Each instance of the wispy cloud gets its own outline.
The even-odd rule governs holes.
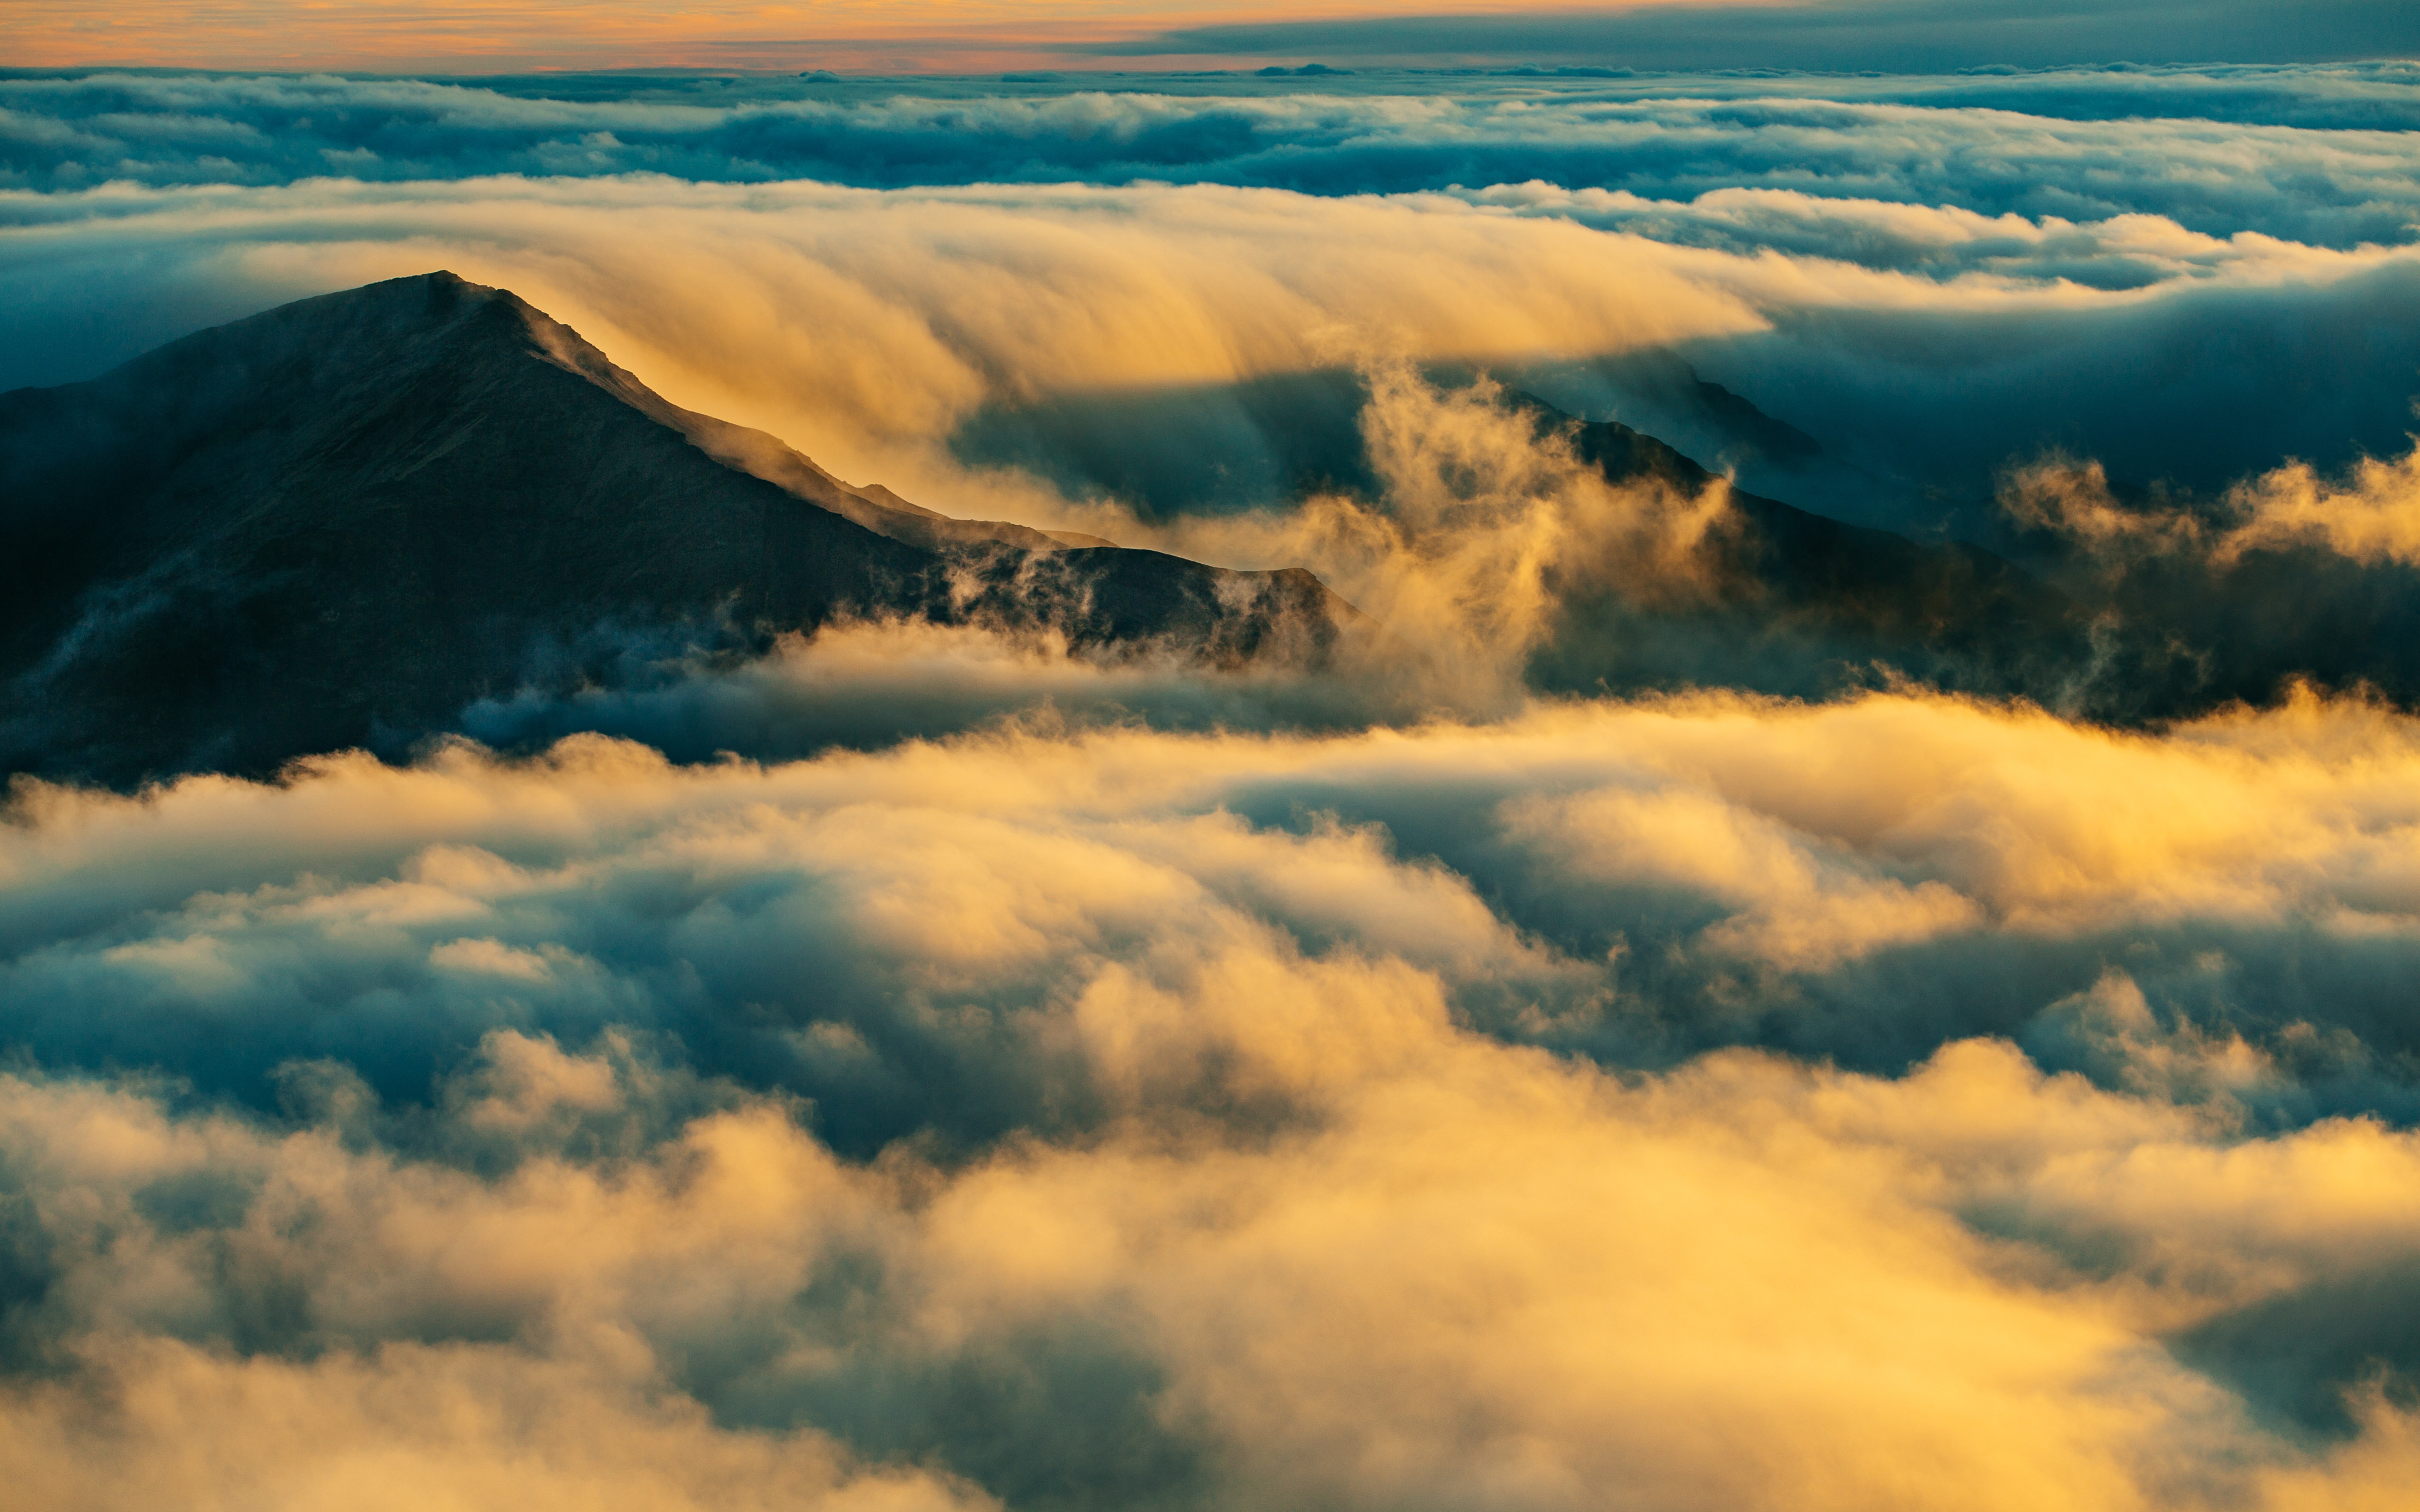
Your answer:
[[[2282,62],[2409,56],[2419,43],[2406,8],[2386,0],[2319,0],[2287,14],[2257,0],[2145,0],[2046,6],[2002,0],[1834,0],[1811,4],[1730,4],[1716,0],[1637,0],[1617,7],[1496,0],[1465,0],[1437,13],[1406,15],[1372,0],[1326,0],[1309,11],[1273,8],[1263,0],[1158,0],[1143,7],[1088,0],[998,0],[980,7],[692,4],[673,12],[624,0],[577,5],[523,0],[404,8],[380,0],[316,6],[264,0],[197,9],[156,6],[114,11],[104,20],[79,6],[37,0],[14,8],[15,58],[27,67],[162,65],[246,69],[496,71],[537,68],[817,68],[907,72],[1146,61],[1160,66],[1248,65],[1270,58],[1386,65],[1513,64],[1699,69],[1725,68],[1923,70],[1978,66],[2188,61]]]
[[[2382,0],[2328,0],[2286,13],[2257,0],[2116,0],[2042,4],[2020,0],[1833,0],[1829,3],[1644,5],[1522,12],[1366,17],[1331,15],[1211,24],[1078,49],[1098,54],[1312,56],[1402,65],[1435,62],[1619,66],[1646,69],[1764,69],[1917,72],[1988,66],[2042,67],[2083,63],[2287,62],[2410,56],[2420,47],[2420,32],[2404,8]]]

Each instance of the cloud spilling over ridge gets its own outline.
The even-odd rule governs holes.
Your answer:
[[[1629,390],[1595,363],[1672,345],[1824,445],[1824,469],[1750,484],[1854,517],[1937,526],[1910,514],[1967,497],[1987,511],[1991,475],[2012,456],[2059,443],[2139,477],[2184,468],[2207,486],[2302,455],[2326,466],[2399,442],[2415,353],[2379,315],[2412,299],[2407,248],[2331,249],[2245,235],[2217,240],[2148,220],[2070,225],[1785,194],[1717,195],[1687,208],[1545,189],[1344,200],[1214,187],[973,189],[880,193],[808,185],[733,186],[628,178],[94,193],[10,200],[21,220],[0,241],[18,300],[4,311],[23,379],[68,378],[94,362],[98,330],[132,347],[289,296],[442,265],[515,290],[570,323],[676,402],[774,431],[836,470],[958,513],[1045,522],[1090,491],[1080,454],[975,445],[983,416],[1010,436],[1061,424],[1131,435],[1122,407],[1162,393],[1203,396],[1154,431],[1154,444],[1186,466],[1284,480],[1265,420],[1233,407],[1235,385],[1338,368],[1340,326],[1422,359],[1488,363],[1575,411],[1621,413]],[[1001,468],[1011,461],[1049,480],[1043,489]]]
[[[1332,202],[1268,192],[1213,189],[943,191],[895,196],[814,185],[719,186],[638,178],[377,186],[327,182],[279,190],[101,193],[9,235],[9,260],[40,285],[90,257],[147,263],[163,246],[195,281],[236,281],[258,289],[349,284],[437,260],[518,293],[579,328],[672,399],[749,423],[763,413],[826,416],[808,449],[826,458],[851,435],[933,438],[985,399],[1070,389],[1209,380],[1313,365],[1322,332],[1341,326],[1418,333],[1422,349],[1485,355],[1627,348],[1760,324],[1714,254],[1616,241],[1559,220],[1523,221],[1454,204],[1380,200]]]
[[[2304,703],[2126,737],[2018,710],[1907,695],[1810,706],[1715,697],[1542,707],[1512,721],[1289,737],[1015,730],[787,765],[672,766],[643,748],[583,736],[523,764],[458,748],[409,771],[331,758],[270,787],[199,778],[138,799],[23,787],[0,841],[0,993],[8,1038],[52,1070],[0,1076],[12,1304],[0,1333],[11,1458],[95,1505],[166,1481],[304,1505],[380,1463],[398,1488],[479,1498],[540,1464],[564,1494],[720,1502],[737,1482],[838,1507],[1434,1503],[1437,1495],[1580,1508],[1616,1481],[1649,1506],[2344,1506],[2411,1473],[2412,1341],[2374,1324],[2420,1249],[2402,990],[2419,939],[2413,722],[2358,703]],[[197,1465],[194,1438],[231,1411],[263,1426]],[[176,1069],[182,1088],[70,1070],[129,1061]],[[1837,1071],[1750,1047],[1762,1037],[1837,1053]],[[1867,1034],[1896,1013],[1899,1054],[1875,1066]]]

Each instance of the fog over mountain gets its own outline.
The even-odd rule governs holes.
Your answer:
[[[1242,73],[877,77],[816,69],[417,78],[75,69],[0,72],[0,1462],[10,1507],[816,1509],[822,1512],[2386,1512],[2420,1472],[2420,158],[2411,61],[2283,62],[2409,29],[2398,8],[2121,6],[2068,26],[2040,8],[1893,2],[1568,15],[1186,17],[1049,42],[1071,70],[1129,42],[1255,50]],[[1899,48],[1948,64],[2003,39],[2058,66],[1850,76],[1726,69],[1724,48]],[[680,17],[582,7],[449,10],[428,36],[659,37]],[[2251,62],[2086,67],[2058,50],[2117,36],[2275,40]],[[377,5],[266,12],[242,5],[160,24],[381,37]],[[1426,49],[1419,72],[1298,51]],[[1715,71],[1620,72],[1619,42]]]
[[[669,406],[570,331],[511,295],[439,272],[306,301],[184,339],[86,384],[0,395],[0,485],[13,542],[0,636],[12,715],[0,728],[0,765],[120,782],[203,768],[265,775],[293,757],[361,745],[400,754],[475,700],[595,682],[634,653],[762,652],[775,637],[853,615],[1057,631],[1072,648],[1162,642],[1213,663],[1265,656],[1317,659],[1347,609],[1304,574],[1233,574],[1083,537],[939,516],[876,487],[850,489],[770,437]]]
[[[14,770],[124,783],[206,768],[264,776],[295,757],[358,746],[397,757],[449,731],[520,739],[615,724],[614,697],[766,655],[779,639],[845,620],[903,620],[1042,638],[1081,658],[1172,657],[1202,667],[1390,676],[1400,639],[1300,569],[1240,574],[1074,532],[954,517],[833,477],[773,437],[670,406],[571,331],[513,296],[438,272],[303,301],[182,340],[86,384],[0,395],[0,446],[17,553],[0,640],[15,714],[0,730],[0,761]],[[1558,539],[1537,558],[1539,608],[1512,676],[1543,691],[1635,691],[1719,685],[1808,697],[1904,678],[2128,722],[2274,697],[2293,681],[2413,697],[2420,586],[2405,563],[2351,561],[2305,528],[2273,533],[2214,563],[2192,553],[2109,563],[2030,522],[2052,549],[2027,567],[1967,544],[1921,545],[1738,490],[1661,441],[1618,423],[1578,423],[1539,399],[1481,385],[1455,403],[1506,417],[1496,440],[1585,483],[1555,509]],[[1371,472],[1372,433],[1352,464],[1391,510],[1394,484]],[[2123,526],[2174,528],[2110,501],[2098,506]],[[1763,420],[1752,407],[1718,390],[1737,424]]]

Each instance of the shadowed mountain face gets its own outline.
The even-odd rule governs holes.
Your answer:
[[[1077,646],[1161,642],[1221,664],[1271,656],[1317,657],[1333,638],[1341,604],[1307,573],[1234,574],[1161,554],[1072,543],[1016,526],[947,519],[876,489],[849,489],[775,440],[669,406],[567,329],[511,295],[438,272],[300,302],[178,341],[88,383],[0,395],[0,511],[10,548],[0,562],[0,768],[123,782],[180,770],[265,771],[298,754],[353,746],[396,752],[473,701],[547,680],[576,685],[584,662],[646,641],[741,647],[851,613],[1057,627]]]
[[[1930,545],[1830,518],[1740,490],[1728,492],[1728,508],[1713,517],[1675,593],[1642,598],[1634,585],[1578,563],[1555,584],[1559,609],[1552,634],[1529,666],[1532,682],[1570,691],[1727,685],[1793,696],[1816,696],[1861,683],[1902,677],[1954,690],[2072,705],[2097,655],[2086,609],[2055,586],[1993,553],[1962,543]],[[1559,433],[1580,459],[1618,485],[1658,485],[1682,499],[1699,497],[1719,479],[1659,440],[1615,422],[1583,423],[1529,395],[1512,395],[1544,435]]]
[[[87,384],[0,394],[0,768],[120,784],[198,768],[259,775],[298,755],[358,746],[392,755],[459,722],[473,703],[612,684],[648,662],[763,650],[780,634],[861,615],[1058,632],[1078,650],[1171,650],[1210,666],[1324,663],[1354,612],[1307,572],[1242,573],[1002,522],[955,519],[831,476],[775,438],[670,406],[564,326],[509,294],[437,272],[300,302],[171,344]],[[1902,678],[2115,721],[2154,720],[2273,696],[2291,678],[2420,696],[2420,589],[2411,569],[2363,567],[2309,548],[2110,564],[2046,557],[2030,570],[1970,545],[1923,545],[1733,490],[1681,563],[1571,561],[1557,567],[1555,624],[1527,671],[1541,689],[1582,692],[1715,685],[1808,697]],[[1584,424],[1531,398],[1513,401],[1609,479],[1694,500],[1717,480],[1671,446],[1616,423]]]

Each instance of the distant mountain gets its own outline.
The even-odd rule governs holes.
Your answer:
[[[1725,686],[1802,696],[1900,677],[1954,689],[2065,703],[2093,655],[2089,612],[2074,597],[2001,556],[1962,542],[1930,544],[1847,523],[1734,488],[1692,553],[1691,579],[1676,593],[1641,597],[1637,585],[1587,562],[1569,564],[1554,584],[1559,607],[1552,635],[1529,669],[1532,681],[1553,689]],[[1665,442],[1617,422],[1583,422],[1531,395],[1512,394],[1543,434],[1560,433],[1580,458],[1616,485],[1661,484],[1679,499],[1695,499],[1720,479]]]
[[[1640,596],[1632,587],[1578,570],[1561,576],[1554,631],[1528,669],[1534,685],[1571,692],[1716,686],[1806,697],[1904,682],[1993,697],[2023,697],[2074,717],[2128,725],[2192,717],[2234,702],[2269,703],[2297,682],[2420,706],[2420,571],[2403,563],[2354,563],[2317,543],[2277,542],[2226,558],[2188,550],[2111,559],[2047,539],[2015,561],[1962,542],[1918,543],[1733,488],[1730,506],[1697,548],[1695,594]],[[1514,395],[1543,433],[1559,432],[1611,482],[1662,481],[1680,496],[1698,495],[1715,476],[1662,441],[1615,422],[1585,423],[1528,395]]]
[[[673,648],[704,635],[742,648],[851,613],[1057,627],[1078,647],[1160,642],[1216,663],[1324,654],[1347,609],[1307,572],[1243,573],[1005,523],[951,519],[876,487],[849,487],[772,437],[680,409],[655,394],[571,331],[511,294],[439,272],[301,301],[179,340],[87,383],[0,395],[0,769],[121,782],[196,768],[264,773],[298,754],[360,745],[396,753],[473,702],[548,678],[577,683],[584,662],[652,639]]]

